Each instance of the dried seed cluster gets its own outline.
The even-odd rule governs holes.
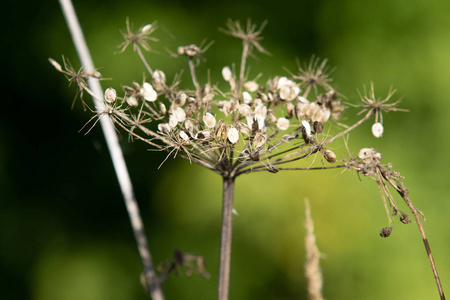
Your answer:
[[[280,165],[305,158],[320,152],[323,162],[335,163],[337,159],[336,154],[325,146],[349,132],[373,115],[376,121],[372,128],[373,135],[381,138],[383,131],[381,111],[399,110],[394,103],[387,103],[393,92],[384,100],[375,99],[373,88],[369,94],[361,97],[363,110],[367,114],[360,121],[330,138],[324,132],[324,125],[341,117],[345,109],[337,92],[331,85],[330,71],[325,61],[313,57],[307,65],[303,66],[298,62],[298,71],[287,76],[275,76],[263,83],[258,77],[252,80],[248,80],[246,69],[248,59],[255,49],[262,53],[268,53],[261,44],[264,23],[258,28],[249,21],[245,28],[237,21],[229,21],[223,32],[242,41],[242,55],[239,70],[233,65],[223,67],[220,71],[228,89],[224,91],[208,82],[202,84],[197,79],[196,68],[200,60],[212,43],[205,46],[192,44],[178,47],[174,57],[183,56],[187,59],[194,90],[180,88],[180,75],[176,75],[172,83],[168,83],[164,71],[152,69],[140,49],[151,51],[150,42],[159,41],[151,35],[156,29],[156,23],[146,25],[134,32],[127,19],[126,31],[122,32],[125,41],[118,46],[123,52],[130,44],[139,55],[151,76],[149,80],[123,87],[123,97],[117,97],[121,93],[110,87],[105,92],[104,99],[95,99],[102,102],[104,108],[93,110],[99,118],[106,115],[110,117],[117,130],[125,129],[131,140],[136,138],[174,156],[181,156],[210,169],[224,176],[234,177],[243,173],[266,170],[272,172],[280,171]],[[100,77],[99,73],[87,74],[82,69],[76,73],[69,63],[64,60],[64,69],[55,60],[49,59],[55,68],[66,75],[70,82],[75,82],[81,95],[85,90],[92,95],[84,80],[89,77]],[[96,115],[88,122],[95,121],[88,131],[98,122]]]

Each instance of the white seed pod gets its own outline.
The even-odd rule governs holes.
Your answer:
[[[305,118],[306,116],[306,112],[309,107],[309,104],[305,103],[297,103],[294,110],[295,116],[298,119]]]
[[[372,128],[372,132],[375,137],[378,138],[382,137],[384,130],[383,126],[380,122],[376,122],[378,123],[373,124]]]
[[[151,31],[151,30],[153,26],[153,24],[148,24],[144,26],[141,31],[142,33],[146,33],[150,31]]]
[[[205,123],[206,127],[210,128],[214,128],[216,124],[216,120],[214,116],[210,113],[208,111],[203,117],[203,122]]]
[[[277,120],[277,128],[281,130],[287,130],[289,127],[290,121],[286,118],[282,117]]]
[[[267,138],[267,136],[266,135],[261,133],[257,133],[252,142],[255,147],[258,148],[262,147],[266,144]]]
[[[362,148],[358,153],[358,157],[363,160],[370,160],[375,157],[376,152],[377,151],[373,148]]]
[[[310,119],[321,109],[319,105],[317,103],[313,102],[308,105],[308,107],[305,113],[307,118]]]
[[[285,85],[280,88],[280,98],[287,101],[291,101],[295,99],[298,95],[300,93],[300,89],[298,86],[292,85]]]
[[[128,104],[129,105],[133,107],[137,107],[138,105],[138,99],[137,101],[136,97],[132,96],[128,97],[125,98],[127,99],[125,99]]]
[[[207,104],[213,100],[214,96],[214,94],[212,93],[208,93],[210,94],[207,94],[203,97],[202,102],[205,104]]]
[[[302,96],[298,96],[298,98],[297,98],[300,103],[306,103],[304,104],[309,103],[310,103],[306,98]]]
[[[165,105],[161,102],[159,102],[159,110],[161,114],[162,115],[166,115],[167,111],[167,109]]]
[[[197,140],[200,140],[209,139],[210,135],[211,137],[211,132],[208,130],[204,130],[197,132],[194,138]]]
[[[308,122],[304,120],[302,120],[302,124],[305,129],[305,132],[309,138],[311,135],[311,127],[309,123],[310,122]]]
[[[61,72],[63,71],[61,65],[56,61],[51,58],[49,58],[49,62],[54,66],[57,71]]]
[[[265,126],[265,117],[263,117],[263,116],[259,114],[255,114],[255,119],[258,125],[258,129],[260,130],[264,128]]]
[[[92,70],[94,71],[86,72],[86,75],[88,75],[88,77],[99,79],[102,77],[101,73],[96,70]]]
[[[110,87],[111,88],[106,89],[104,95],[105,100],[109,103],[113,103],[116,99],[117,93],[116,95],[116,90]]]
[[[186,119],[184,124],[185,130],[189,133],[190,133],[191,137],[193,135],[194,127],[194,126],[191,120],[187,119]]]
[[[185,112],[181,107],[178,107],[174,109],[173,114],[175,117],[177,121],[177,122],[181,122],[185,121],[186,117],[186,113]]]
[[[175,128],[177,126],[178,122],[177,118],[172,114],[169,117],[169,121],[168,123],[171,128]]]
[[[259,86],[255,81],[248,81],[243,84],[243,88],[247,91],[252,92],[254,92],[258,90]]]
[[[187,97],[187,96],[184,92],[180,91],[177,95],[174,102],[177,106],[182,106],[185,104]]]
[[[330,163],[335,163],[336,161],[336,155],[333,151],[329,150],[325,150],[323,154],[324,154],[325,159]]]
[[[249,105],[245,104],[241,104],[240,106],[239,104],[238,110],[241,115],[247,117],[247,116],[251,116],[252,115],[252,111]]]
[[[232,78],[232,73],[231,69],[227,66],[225,66],[222,70],[222,75],[225,81],[229,82]]]
[[[226,131],[228,141],[233,144],[236,144],[238,142],[239,138],[239,133],[237,129],[234,126],[230,125],[228,126],[227,127],[227,133]]]
[[[167,123],[159,123],[157,127],[159,131],[164,133],[168,133],[170,132],[172,127]]]
[[[252,102],[252,97],[249,92],[245,91],[243,93],[242,99],[243,97],[243,102],[246,104],[248,104]]]
[[[162,90],[165,85],[166,81],[166,77],[163,71],[159,70],[155,70],[153,73],[152,78],[152,83],[155,89],[158,90]]]
[[[257,105],[255,108],[255,115],[259,115],[263,117],[264,119],[267,115],[267,107],[265,106],[261,103],[261,105]]]
[[[177,48],[177,52],[179,56],[187,54],[186,53],[185,48],[184,46],[180,46]]]
[[[327,122],[331,114],[330,110],[329,110],[325,108],[320,108],[318,105],[319,109],[315,110],[311,116],[310,117],[312,121],[318,121],[323,123]]]
[[[154,90],[152,85],[146,82],[143,85],[143,86],[140,91],[146,101],[154,102],[157,98],[157,92]]]
[[[189,137],[185,131],[180,131],[179,136],[183,141],[189,141]]]
[[[283,86],[287,85],[291,85],[292,81],[286,77],[283,76],[278,79],[277,85],[277,89],[279,89]]]

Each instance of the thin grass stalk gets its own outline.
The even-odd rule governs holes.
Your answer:
[[[164,300],[164,296],[158,279],[154,270],[150,251],[148,245],[144,227],[140,214],[139,209],[134,193],[131,181],[115,130],[109,118],[100,118],[100,122],[112,160],[113,164],[124,199],[138,247],[139,253],[143,264],[146,281],[149,291],[153,300]],[[85,71],[87,72],[96,71],[85,40],[71,0],[59,0],[67,24],[80,60]],[[95,93],[95,98],[99,99],[103,99],[103,92],[98,79],[90,78],[88,79],[89,88]],[[94,101],[100,112],[105,109],[104,105],[99,101]]]
[[[305,230],[306,228],[305,245],[306,258],[305,267],[305,277],[307,282],[308,298],[310,300],[323,300],[322,290],[323,284],[323,278],[320,267],[320,260],[321,254],[318,247],[316,243],[316,239],[314,231],[314,223],[311,215],[311,211],[309,201],[306,197],[305,199]]]
[[[220,254],[219,271],[218,294],[218,300],[228,300],[229,296],[230,271],[231,255],[232,229],[232,216],[234,193],[234,177],[227,177],[223,176],[223,199],[222,216],[221,239]]]

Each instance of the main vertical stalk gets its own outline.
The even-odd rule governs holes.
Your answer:
[[[234,193],[234,177],[223,177],[223,196],[222,219],[221,235],[220,258],[219,272],[218,295],[218,300],[228,300],[230,276],[231,249],[232,233],[232,216]]]

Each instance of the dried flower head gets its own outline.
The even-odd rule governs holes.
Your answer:
[[[153,24],[148,24],[140,28],[135,32],[133,31],[128,18],[126,20],[126,31],[121,31],[124,40],[121,44],[117,46],[120,50],[120,52],[124,52],[129,45],[133,45],[133,50],[138,51],[142,48],[147,51],[151,51],[151,47],[149,41],[157,42],[159,40],[150,35],[156,30],[156,22],[152,23]]]
[[[297,60],[298,72],[284,76],[273,75],[265,82],[260,81],[261,73],[249,81],[247,62],[255,47],[261,53],[269,54],[260,44],[266,21],[259,28],[248,20],[246,28],[242,27],[240,22],[229,20],[222,31],[241,40],[243,46],[239,67],[226,67],[211,71],[222,75],[223,79],[229,86],[229,90],[220,90],[209,81],[200,82],[196,74],[198,65],[212,43],[205,46],[192,44],[178,47],[176,57],[186,56],[193,87],[181,87],[181,73],[174,76],[173,82],[169,87],[163,70],[152,70],[140,49],[151,50],[149,42],[158,40],[151,36],[155,29],[155,23],[146,25],[134,33],[127,19],[127,31],[122,33],[125,40],[119,47],[122,53],[131,44],[151,76],[151,83],[144,79],[142,84],[135,82],[123,87],[125,95],[122,100],[113,88],[106,89],[103,99],[97,99],[87,86],[86,79],[90,77],[101,78],[97,71],[88,73],[81,70],[75,72],[70,63],[63,58],[64,68],[53,59],[48,59],[56,70],[64,74],[70,82],[76,84],[80,97],[86,91],[102,104],[91,111],[96,114],[84,125],[92,124],[87,133],[105,116],[109,118],[116,129],[125,131],[131,140],[135,138],[146,143],[156,149],[168,153],[161,165],[171,156],[179,156],[220,174],[224,180],[224,187],[240,175],[253,172],[266,171],[273,173],[285,170],[299,170],[344,168],[374,179],[378,186],[390,225],[382,229],[380,235],[387,238],[391,233],[395,217],[405,224],[412,222],[406,213],[401,212],[387,186],[392,186],[406,202],[415,218],[428,252],[429,248],[418,216],[419,212],[408,199],[408,191],[401,182],[403,178],[398,171],[393,171],[391,164],[381,164],[382,154],[373,148],[363,148],[358,153],[358,157],[344,160],[345,164],[326,166],[324,162],[337,163],[336,154],[327,146],[339,138],[347,136],[350,132],[375,115],[372,132],[375,137],[381,137],[384,130],[382,112],[405,111],[397,107],[399,102],[389,102],[395,91],[391,89],[385,99],[376,98],[373,85],[369,93],[361,94],[362,109],[358,114],[367,113],[351,126],[334,126],[344,113],[345,106],[341,104],[338,92],[330,85],[332,81],[326,59],[321,61],[313,56],[309,63],[303,67]],[[303,166],[295,165],[310,157],[314,157],[313,162]],[[322,156],[320,167],[312,167],[318,154]],[[433,267],[432,257],[429,253],[430,261]],[[333,130],[340,130],[332,135]]]

